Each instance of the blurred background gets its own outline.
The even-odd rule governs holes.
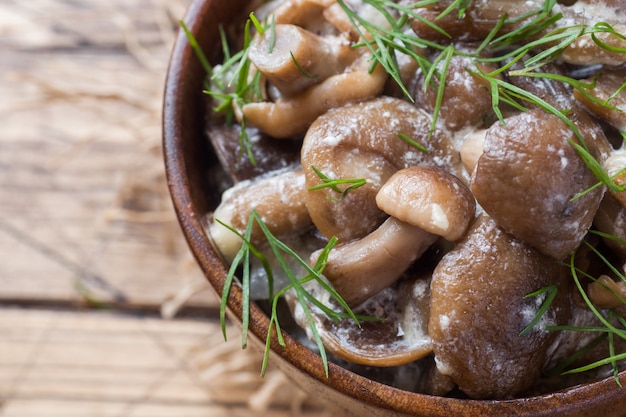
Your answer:
[[[195,264],[182,237],[167,192],[161,150],[161,115],[162,93],[170,51],[188,0],[99,1],[95,0],[0,0],[0,416],[256,416],[323,415],[325,410],[308,405],[306,395],[293,388],[278,371],[273,370],[263,379],[259,378],[260,356],[238,348],[238,329],[229,329],[230,340],[225,344],[216,321],[216,300]]]

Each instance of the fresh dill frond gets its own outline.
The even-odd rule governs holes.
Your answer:
[[[242,348],[247,347],[247,334],[249,326],[250,310],[251,301],[250,297],[251,261],[253,257],[259,259],[268,279],[270,295],[269,299],[271,306],[270,319],[261,374],[265,374],[269,357],[272,335],[276,334],[279,345],[285,345],[281,330],[277,309],[279,299],[285,295],[287,291],[294,291],[298,302],[306,317],[314,341],[318,347],[325,371],[328,376],[328,358],[316,325],[310,305],[316,306],[326,315],[334,321],[346,318],[350,318],[358,324],[359,319],[342,298],[322,276],[330,251],[337,243],[336,237],[330,239],[313,266],[303,259],[292,249],[273,234],[264,222],[256,210],[251,210],[246,229],[243,234],[218,219],[215,220],[237,235],[242,241],[242,245],[230,266],[221,295],[220,312],[220,319],[223,335],[226,339],[226,310],[229,296],[235,281],[237,272],[241,269],[240,283],[242,290]],[[273,289],[274,275],[266,255],[251,243],[252,232],[256,224],[263,234],[266,243],[271,253],[275,258],[289,281],[288,285],[274,293]],[[324,305],[309,292],[303,284],[314,279],[330,296],[342,309],[338,312]],[[292,260],[307,273],[304,277],[297,277],[287,258]]]
[[[319,185],[308,188],[309,191],[312,191],[329,188],[340,195],[340,198],[329,197],[331,200],[339,202],[344,200],[346,196],[349,192],[366,184],[366,180],[362,178],[346,179],[332,179],[328,177],[315,166],[311,166],[311,168],[323,183]],[[349,185],[342,190],[339,186]]]
[[[545,299],[542,303],[536,314],[526,327],[518,334],[524,335],[530,332],[537,324],[545,314],[548,310],[552,304],[558,292],[558,289],[556,285],[552,284],[530,293],[523,298],[528,298],[537,297],[545,295]]]
[[[410,137],[402,132],[397,132],[397,136],[402,140],[412,146],[416,148],[420,151],[426,153],[430,152],[429,151],[425,146]]]
[[[208,74],[212,74],[213,68],[202,49],[199,45],[196,39],[182,19],[179,22],[194,53],[197,58],[200,62],[207,75]],[[208,82],[205,78],[204,83],[205,87],[208,87]]]
[[[232,55],[230,51],[229,43],[223,30],[220,31],[222,42],[223,54],[225,58],[221,65],[217,66],[212,70],[210,78],[210,87],[204,91],[216,100],[217,104],[213,110],[217,113],[224,113],[227,124],[233,124],[236,110],[243,115],[242,109],[245,104],[263,100],[263,96],[261,84],[261,73],[255,70],[248,56],[249,50],[253,40],[252,27],[259,31],[266,31],[268,27],[260,22],[251,12],[246,22],[243,33],[243,48]],[[239,147],[240,157],[245,152],[251,163],[256,166],[256,161],[252,149],[252,144],[246,128],[245,116],[242,116],[240,123],[241,127],[239,138]],[[273,31],[273,19],[269,29]]]
[[[294,57],[293,52],[290,51],[290,56],[294,64],[301,74],[306,78],[314,79],[319,77],[319,75],[317,74],[311,74],[307,72],[297,60],[295,56]]]

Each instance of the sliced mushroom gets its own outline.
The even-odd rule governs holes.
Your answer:
[[[547,114],[540,110],[532,110],[506,119],[506,126],[498,122],[487,130],[483,153],[480,157],[471,182],[471,189],[478,202],[503,229],[547,255],[560,260],[573,252],[579,245],[591,224],[604,192],[602,187],[596,187],[578,199],[573,199],[577,194],[589,189],[597,183],[597,179],[585,164],[578,153],[569,141],[575,137],[567,125],[556,116]],[[586,141],[591,152],[596,155],[600,153],[591,146],[596,142],[592,139]]]
[[[449,139],[443,131],[435,130],[429,138],[431,120],[427,113],[401,99],[386,97],[381,97],[364,102],[334,109],[321,116],[311,125],[304,139],[301,154],[302,164],[305,170],[307,189],[324,183],[311,167],[315,167],[327,177],[335,179],[361,178],[366,180],[366,184],[349,192],[341,201],[337,201],[337,195],[329,188],[306,192],[306,205],[313,221],[322,234],[329,238],[336,235],[342,243],[364,237],[378,227],[387,216],[376,205],[375,196],[380,188],[392,174],[401,169],[415,165],[439,166],[459,177],[463,175],[462,164]],[[426,151],[419,149],[400,138],[398,134],[405,135],[419,143]]]
[[[463,392],[473,398],[487,399],[512,397],[528,389],[539,376],[548,357],[548,350],[556,338],[556,332],[545,331],[545,326],[565,323],[569,317],[569,291],[562,290],[566,277],[565,269],[555,261],[505,233],[485,214],[481,214],[465,238],[443,257],[433,272],[431,287],[431,311],[428,331],[433,340],[433,348],[438,369],[442,374],[450,376]],[[519,334],[531,323],[548,294],[535,297],[525,296],[552,284],[559,288],[555,299],[548,310],[527,334]]]
[[[213,243],[227,260],[231,261],[234,256],[241,246],[242,242],[239,236],[218,222],[218,220],[230,226],[242,234],[245,233],[252,210],[256,210],[271,232],[278,237],[289,236],[305,232],[311,228],[312,224],[304,203],[304,176],[301,169],[283,171],[266,176],[240,182],[224,192],[221,202],[212,215],[209,227],[210,235]],[[256,244],[261,243],[263,234],[255,222],[251,239]]]
[[[330,252],[324,273],[333,286],[349,305],[354,306],[358,305],[393,283],[441,236],[450,241],[456,240],[464,235],[473,219],[475,211],[475,202],[468,188],[458,179],[440,168],[426,167],[410,167],[397,172],[385,183],[376,196],[376,202],[382,210],[391,216],[376,230],[364,238],[340,245]],[[313,256],[313,263],[318,255],[317,251]]]
[[[426,331],[430,299],[429,278],[421,277],[404,280],[396,287],[389,287],[353,310],[355,314],[380,320],[361,320],[359,324],[348,318],[336,322],[330,319],[316,307],[310,307],[319,334],[326,349],[338,357],[352,363],[371,366],[388,367],[406,364],[424,357],[432,352],[432,342]],[[286,298],[297,323],[311,335],[307,318],[293,293],[287,293]],[[329,307],[338,309],[337,304],[330,300],[327,292],[317,283],[309,283],[306,288],[319,300]]]

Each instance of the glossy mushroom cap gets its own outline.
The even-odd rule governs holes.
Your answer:
[[[539,376],[548,357],[548,351],[558,334],[544,329],[546,325],[565,324],[569,316],[568,291],[559,291],[556,299],[537,325],[526,334],[520,334],[536,315],[545,297],[526,297],[526,295],[552,284],[562,286],[566,277],[565,270],[555,261],[503,232],[492,219],[483,213],[472,226],[466,237],[444,256],[434,271],[431,286],[431,312],[428,330],[433,340],[433,348],[438,369],[442,374],[450,376],[463,392],[473,398],[510,398],[528,390]]]
[[[338,203],[332,199],[338,197],[329,189],[309,191],[306,196],[306,206],[316,227],[328,238],[335,235],[343,242],[364,237],[378,227],[387,216],[376,206],[375,197],[379,189],[394,172],[410,166],[438,166],[458,176],[462,176],[462,163],[447,134],[437,129],[429,138],[431,120],[428,114],[404,100],[388,97],[381,97],[364,102],[334,109],[317,118],[307,132],[302,145],[302,165],[305,172],[307,189],[324,183],[310,167],[314,167],[330,178],[361,178],[366,180],[366,184],[351,191]],[[399,132],[420,144],[426,152],[400,139]]]
[[[474,218],[476,205],[473,195],[466,185],[458,178],[440,168],[423,166],[406,168],[398,171],[385,183],[376,196],[377,206],[390,215],[420,228],[430,233],[440,236],[449,241],[455,241],[464,236]]]
[[[471,181],[471,189],[478,202],[503,229],[547,255],[560,260],[572,253],[579,245],[591,225],[604,191],[601,187],[596,188],[577,199],[572,198],[596,184],[597,179],[571,144],[573,133],[558,117],[539,110],[532,110],[506,119],[506,125],[497,122],[487,130],[482,154],[479,159]],[[594,140],[587,140],[587,144],[594,153]]]

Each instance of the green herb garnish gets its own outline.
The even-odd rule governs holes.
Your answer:
[[[557,295],[558,289],[556,285],[549,285],[526,295],[524,298],[529,298],[543,296],[545,295],[545,301],[544,299],[541,306],[538,310],[536,314],[526,327],[520,332],[520,335],[524,335],[530,332],[534,328],[551,306],[553,301]]]
[[[331,200],[339,202],[344,200],[346,196],[349,192],[366,184],[366,180],[361,178],[355,179],[331,179],[314,166],[310,166],[323,183],[323,184],[311,187],[307,190],[312,191],[329,188],[340,195],[340,198],[329,197]],[[344,185],[349,185],[342,190],[339,186],[343,186]]]
[[[272,307],[261,374],[265,373],[269,357],[272,335],[274,329],[279,345],[285,346],[277,311],[278,300],[288,291],[293,290],[309,324],[313,340],[318,347],[325,371],[328,376],[328,358],[312,314],[309,303],[323,311],[325,315],[335,321],[346,318],[350,318],[358,324],[359,319],[342,298],[323,277],[322,273],[327,261],[329,252],[337,242],[337,238],[330,239],[313,266],[303,259],[292,249],[273,235],[254,209],[249,216],[246,231],[242,234],[233,228],[218,220],[218,222],[239,236],[242,240],[242,246],[231,265],[222,292],[222,300],[220,306],[220,319],[224,336],[226,339],[225,326],[227,301],[238,269],[241,267],[242,307],[242,348],[247,346],[247,333],[249,325],[250,303],[250,267],[251,255],[260,260],[268,279],[270,295],[269,299]],[[269,249],[280,265],[282,270],[290,281],[289,285],[274,294],[273,287],[273,273],[266,256],[251,243],[252,230],[256,222],[264,236]],[[317,282],[341,308],[340,313],[321,303],[306,288],[304,284],[313,280]],[[287,262],[287,258],[291,258],[306,271],[306,276],[299,278]]]

